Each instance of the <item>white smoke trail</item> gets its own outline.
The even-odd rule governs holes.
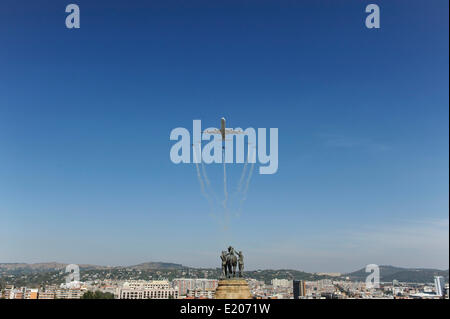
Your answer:
[[[206,191],[210,191],[209,192],[213,198],[213,202],[215,203],[219,203],[219,199],[218,199],[216,194],[211,186],[211,184],[208,177],[204,163],[201,160],[202,171],[205,182],[206,187]]]
[[[253,153],[253,158],[249,173],[247,177],[246,184],[244,190],[242,194],[242,199],[241,197],[239,208],[237,213],[237,217],[241,217],[240,216],[242,212],[243,204],[247,198],[247,195],[250,183],[254,169],[256,159],[255,157],[256,153]],[[250,155],[250,154],[248,154],[247,162]]]
[[[224,182],[224,200],[223,202],[224,208],[226,211],[228,198],[227,183],[227,178],[226,169],[225,156],[223,156],[223,164]]]
[[[252,175],[254,168],[255,163],[252,163],[249,174],[247,179],[246,186],[243,193],[243,199],[245,202],[247,195],[247,191],[248,193],[249,186],[252,176]]]
[[[242,212],[243,205],[247,198],[247,195],[249,187],[253,172],[255,163],[252,163],[247,179],[246,184],[244,190],[242,194],[242,199],[241,197],[239,209],[237,213],[237,215],[239,218]]]
[[[205,188],[205,183],[203,180],[199,166],[196,159],[196,150],[195,152],[196,147],[193,147],[194,151],[193,150],[194,161],[196,168],[197,176],[200,186],[202,195],[206,198],[209,204],[211,210],[210,214],[213,218],[217,218],[216,214],[214,212],[214,207],[213,202],[210,196],[207,192]],[[209,179],[208,182],[209,184]]]
[[[229,220],[228,207],[227,209],[228,200],[227,181],[226,163],[225,160],[225,149],[223,149],[222,154],[223,164],[223,168],[224,180],[223,178],[224,184],[224,199],[223,203],[224,213],[224,229],[225,231],[228,230]]]
[[[208,198],[208,194],[205,191],[204,183],[201,176],[200,170],[198,164],[199,163],[195,163],[197,174],[198,179],[200,184],[201,189],[201,193],[207,198]]]
[[[240,193],[241,193],[244,182],[244,178],[245,180],[248,164],[248,157],[247,157],[240,177],[236,192],[236,196],[238,196],[239,198]],[[241,199],[239,204],[240,204],[236,213],[236,217],[238,217],[240,216],[241,206],[242,199]]]
[[[245,163],[243,169],[239,182],[237,189],[237,193],[240,193],[242,189],[243,183],[245,177],[248,164],[248,158],[247,158]]]

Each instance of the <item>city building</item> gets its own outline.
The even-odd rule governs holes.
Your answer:
[[[215,291],[218,285],[218,279],[205,279],[181,278],[177,278],[172,281],[173,288],[178,290],[179,296],[188,296],[190,292],[195,291],[199,292],[202,291],[207,294],[208,291]],[[194,293],[191,293],[191,297],[192,295]]]
[[[24,294],[22,290],[16,290],[15,292],[14,290],[13,298],[9,298],[12,299],[24,299]]]
[[[271,283],[274,288],[288,288],[292,287],[293,282],[292,280],[282,279],[278,279],[276,278],[271,280]]]
[[[87,290],[77,289],[68,289],[60,288],[55,291],[55,299],[80,299],[82,296],[86,291]]]
[[[40,291],[38,295],[38,299],[55,299],[55,291]]]
[[[2,298],[7,299],[13,299],[14,297],[14,285],[6,285],[4,289],[2,294]]]
[[[123,284],[122,288],[127,289],[169,289],[170,285],[169,281],[165,280],[153,280],[149,281],[141,280],[130,280],[132,281],[127,281]]]
[[[171,287],[169,281],[165,280],[158,280],[156,281],[137,281],[125,282],[122,287],[118,289],[118,299],[179,299],[178,290]]]
[[[24,297],[26,299],[38,299],[38,289],[26,289]]]
[[[293,283],[293,298],[296,299],[300,299],[300,297],[305,297],[306,295],[306,286],[304,281],[302,280],[294,280]]]
[[[216,289],[207,288],[205,289],[200,289],[196,288],[198,289],[190,290],[188,291],[187,296],[188,297],[192,298],[205,299],[213,299],[215,294]]]

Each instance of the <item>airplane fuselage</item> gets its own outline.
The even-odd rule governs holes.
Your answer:
[[[222,140],[225,141],[225,133],[226,125],[226,121],[224,117],[222,117],[221,120],[221,126],[220,131],[222,136]]]

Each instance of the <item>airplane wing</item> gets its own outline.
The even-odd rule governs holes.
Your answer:
[[[239,130],[227,129],[225,130],[225,134],[245,134],[245,132],[241,130],[237,131]]]
[[[217,129],[213,129],[215,130],[207,130],[203,131],[203,133],[210,134],[221,134],[221,131]]]

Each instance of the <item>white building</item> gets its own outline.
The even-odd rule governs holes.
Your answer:
[[[202,295],[202,292],[206,293],[206,295],[210,295],[209,291],[215,291],[218,285],[218,279],[204,279],[182,278],[177,278],[172,281],[173,289],[177,289],[180,296],[187,296],[192,291],[191,295],[195,296],[199,294]]]
[[[141,280],[131,280],[133,281],[128,281],[124,282],[122,288],[125,289],[167,289],[171,288],[170,285],[169,281],[165,280],[153,280],[149,281]]]
[[[293,282],[292,280],[282,279],[278,279],[276,278],[271,280],[271,283],[274,288],[292,288],[293,284]]]
[[[171,288],[170,283],[166,280],[148,281],[144,281],[135,281],[125,282],[122,287],[118,289],[118,299],[178,299],[179,295],[177,289]]]
[[[80,299],[86,291],[87,290],[77,289],[69,289],[61,288],[55,290],[55,299]]]

